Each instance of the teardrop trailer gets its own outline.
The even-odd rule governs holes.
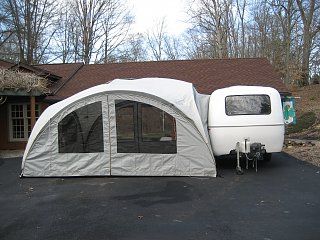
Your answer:
[[[248,168],[248,160],[252,160],[253,165],[257,172],[258,160],[270,161],[272,152],[281,152],[284,139],[284,122],[280,95],[277,90],[268,87],[246,86],[235,86],[217,90],[212,93],[210,98],[208,120],[208,127],[212,148],[216,156],[231,154],[237,154],[237,173],[241,174],[242,170],[239,162],[240,154],[246,158],[246,168]]]
[[[216,176],[215,156],[237,153],[238,157],[237,172],[242,173],[239,162],[240,154],[254,160],[256,167],[258,160],[269,157],[271,153],[281,151],[284,137],[284,127],[280,95],[275,89],[264,87],[237,86],[214,91],[211,95],[204,95],[197,92],[191,83],[170,79],[148,78],[132,80],[117,80],[85,90],[47,108],[39,118],[30,136],[23,158],[21,176],[184,176]]]

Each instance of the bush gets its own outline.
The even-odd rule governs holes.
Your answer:
[[[286,129],[286,133],[288,134],[297,133],[309,128],[310,127],[316,122],[316,114],[313,112],[307,112],[303,114],[297,119],[297,124],[293,125],[289,125]]]

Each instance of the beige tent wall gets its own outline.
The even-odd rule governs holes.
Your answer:
[[[171,154],[129,153],[117,153],[117,137],[115,121],[110,121],[111,161],[112,170],[110,174],[115,175],[161,176],[216,176],[214,159],[209,147],[190,119],[186,119],[180,112],[162,101],[160,102],[153,98],[142,95],[121,93],[119,94],[113,94],[109,95],[109,113],[110,119],[115,119],[115,100],[128,100],[146,103],[165,111],[176,119],[177,137],[177,154]]]
[[[106,176],[110,175],[117,176],[127,176],[131,175],[140,176],[216,176],[216,170],[214,158],[207,140],[201,134],[191,119],[185,117],[185,115],[171,104],[162,99],[145,94],[121,91],[113,91],[109,92],[103,92],[80,99],[66,106],[49,120],[36,138],[28,153],[22,166],[22,176]],[[142,102],[156,107],[165,111],[176,119],[177,143],[177,154],[172,154],[128,153],[117,153],[117,139],[115,115],[115,100],[121,99]],[[73,111],[88,104],[93,103],[98,101],[102,101],[104,152],[92,153],[59,153],[58,144],[58,124],[63,118]]]
[[[102,112],[103,116],[108,116],[108,110],[107,95],[98,94],[78,101],[66,107],[50,120],[43,130],[38,136],[29,153],[28,157],[23,167],[23,176],[91,176],[110,175],[110,157],[109,134],[109,127],[108,118],[103,117],[104,152],[94,153],[59,153],[58,144],[58,123],[66,116],[73,111],[88,104],[101,101],[102,103]]]

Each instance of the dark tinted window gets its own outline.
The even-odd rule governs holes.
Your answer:
[[[117,153],[150,153],[171,154],[177,152],[176,141],[176,123],[173,117],[160,109],[150,105],[133,101],[116,100],[116,119],[117,141]]]
[[[103,134],[102,115],[101,102],[94,102],[96,103],[89,104],[74,111],[69,114],[60,121],[58,125],[58,131],[59,153],[82,153],[103,152]]]
[[[230,116],[235,115],[267,115],[271,113],[271,108],[270,97],[267,95],[239,95],[235,96],[227,96],[225,100],[226,104],[226,114]]]
[[[142,141],[170,141],[175,140],[175,120],[172,116],[165,112],[153,106],[145,104],[141,104],[141,113],[142,135]]]
[[[117,104],[116,117],[117,125],[116,123],[117,137],[118,141],[121,141],[134,140],[134,104],[130,101],[119,101]]]

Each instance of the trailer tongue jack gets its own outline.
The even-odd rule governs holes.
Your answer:
[[[250,145],[250,152],[245,152],[244,154],[246,158],[246,169],[250,168],[249,167],[249,161],[253,162],[252,163],[252,167],[255,168],[256,173],[258,170],[258,162],[259,160],[263,160],[263,156],[267,155],[266,154],[265,145],[264,145],[260,143],[253,143],[251,144]],[[237,159],[236,174],[241,175],[244,173],[240,165],[240,144],[241,143],[237,142],[236,147]]]
[[[241,175],[244,173],[240,165],[240,144],[241,143],[237,142],[236,147],[237,159],[236,174]]]

